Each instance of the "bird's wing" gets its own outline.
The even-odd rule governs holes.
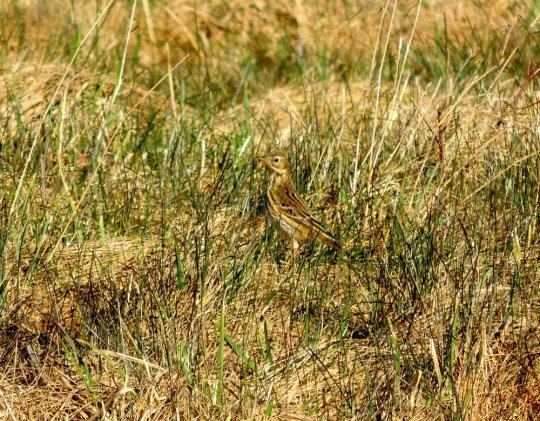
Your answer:
[[[323,226],[310,212],[306,204],[299,195],[293,185],[289,183],[284,183],[281,190],[276,196],[282,200],[276,200],[282,216],[290,219],[297,224],[305,227],[312,233],[310,236],[334,248],[338,249],[340,248],[338,243],[333,237]]]

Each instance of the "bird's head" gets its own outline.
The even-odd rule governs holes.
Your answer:
[[[289,161],[287,155],[284,151],[277,151],[269,155],[260,157],[259,158],[266,166],[270,171],[282,175],[286,175],[290,174],[291,169]]]

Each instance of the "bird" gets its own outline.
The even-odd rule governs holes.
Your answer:
[[[278,227],[282,234],[292,242],[292,259],[296,258],[301,243],[317,241],[326,245],[337,251],[341,250],[340,244],[311,213],[306,204],[297,191],[292,180],[290,163],[287,155],[282,149],[268,155],[257,158],[264,163],[270,173],[266,193],[266,207],[271,220]]]

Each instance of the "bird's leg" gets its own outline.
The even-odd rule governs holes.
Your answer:
[[[297,254],[298,256],[298,252],[300,245],[300,243],[293,238],[291,239],[292,245],[292,260],[296,260]]]

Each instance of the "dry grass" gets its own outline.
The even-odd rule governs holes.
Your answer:
[[[10,2],[0,5],[0,128],[0,419],[33,419],[533,419],[540,410],[540,279],[538,138],[539,134],[537,8],[532,2],[457,1],[385,2],[353,5],[346,2],[138,2],[132,16],[132,3],[45,1]],[[298,261],[289,263],[287,247],[265,222],[262,197],[265,174],[255,163],[255,155],[279,147],[288,148],[294,164],[296,184],[316,212],[340,238],[347,252],[337,256],[320,247],[306,249]]]

